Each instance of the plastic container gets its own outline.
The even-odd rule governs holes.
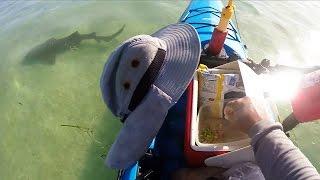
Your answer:
[[[198,79],[196,74],[193,80],[188,87],[187,92],[186,124],[185,125],[185,136],[184,149],[187,162],[189,166],[196,167],[207,165],[208,166],[228,167],[241,162],[254,161],[254,155],[251,147],[249,138],[241,135],[241,137],[222,141],[208,142],[201,141],[199,138],[199,129],[202,113],[199,111],[204,111],[204,107],[198,109]],[[218,67],[220,72],[226,74],[240,72],[244,85],[246,95],[255,98],[264,98],[265,100],[265,107],[271,121],[279,121],[279,117],[277,109],[274,103],[265,98],[262,90],[263,89],[256,85],[259,84],[257,76],[250,68],[240,62],[232,62]],[[224,107],[225,102],[223,102]]]
[[[249,145],[250,139],[242,139],[237,141],[211,144],[207,143],[201,143],[199,140],[199,118],[197,104],[198,106],[198,80],[196,75],[193,81],[189,85],[187,90],[188,94],[186,114],[185,137],[184,149],[187,162],[189,166],[194,167],[205,166],[203,165],[212,166],[227,167],[232,165],[234,163],[246,161],[254,160],[252,149]],[[239,156],[240,154],[242,158],[234,158]]]
[[[204,105],[200,107],[197,119],[198,123],[198,134],[196,137],[196,144],[201,147],[215,145],[217,146],[222,144],[225,145],[228,143],[248,139],[247,135],[239,131],[232,129],[228,120],[224,119],[223,116],[216,114],[217,111],[222,111],[222,114],[225,106],[228,102],[235,99],[228,99],[221,102],[216,102],[221,109],[214,109],[215,104],[210,104]]]
[[[234,141],[223,142],[215,143],[204,143],[200,141],[199,140],[199,126],[200,116],[207,113],[200,113],[200,109],[202,111],[206,109],[208,109],[208,105],[202,106],[204,107],[198,109],[197,107],[198,103],[198,80],[197,76],[194,76],[192,91],[192,94],[190,94],[192,100],[191,105],[192,103],[192,110],[191,131],[191,135],[190,144],[193,150],[198,151],[223,152],[227,152],[232,151],[248,146],[250,141],[249,138],[242,138],[238,140]],[[231,100],[225,100],[221,106],[222,108],[226,102]],[[209,114],[206,115],[210,116]]]

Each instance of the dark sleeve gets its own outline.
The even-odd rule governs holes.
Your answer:
[[[299,149],[295,146],[282,130],[282,127],[280,123],[275,123],[268,121],[258,121],[250,130],[249,135],[252,139],[251,144],[252,145],[257,163],[259,166],[266,179],[270,179],[274,180],[281,179],[299,180],[312,179],[316,179],[320,180],[320,176],[315,168]]]

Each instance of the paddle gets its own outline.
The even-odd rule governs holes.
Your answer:
[[[300,121],[296,119],[293,113],[290,114],[290,115],[286,117],[286,119],[282,122],[283,130],[286,134],[289,130],[290,131],[296,127],[297,125],[301,123],[302,122],[298,122]],[[310,120],[309,122],[316,121],[314,120]]]

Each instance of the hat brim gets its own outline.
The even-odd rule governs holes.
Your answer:
[[[127,168],[142,157],[154,137],[155,137],[162,125],[169,109],[183,94],[191,80],[200,60],[200,53],[201,49],[198,35],[196,31],[191,25],[180,23],[176,24],[170,25],[158,31],[151,36],[161,39],[166,43],[167,48],[165,60],[160,70],[159,74],[149,92],[142,102],[127,118],[116,140],[109,151],[106,164],[112,168],[123,169]]]
[[[165,62],[162,67],[157,78],[154,83],[157,87],[163,91],[171,97],[173,101],[177,102],[184,92],[190,82],[199,63],[201,50],[201,45],[199,37],[197,32],[191,25],[184,23],[179,23],[170,25],[158,31],[151,36],[161,39],[166,43],[167,47],[166,57]]]

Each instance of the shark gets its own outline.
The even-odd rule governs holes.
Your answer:
[[[22,64],[27,65],[38,63],[51,65],[55,64],[57,55],[67,51],[70,50],[74,50],[79,46],[82,41],[87,40],[92,40],[90,39],[96,40],[99,44],[101,41],[105,42],[109,42],[122,33],[125,27],[125,25],[124,25],[116,32],[108,36],[99,36],[94,32],[86,34],[81,34],[77,31],[76,31],[68,36],[59,39],[53,38],[51,38],[44,42],[32,48],[24,57]]]

